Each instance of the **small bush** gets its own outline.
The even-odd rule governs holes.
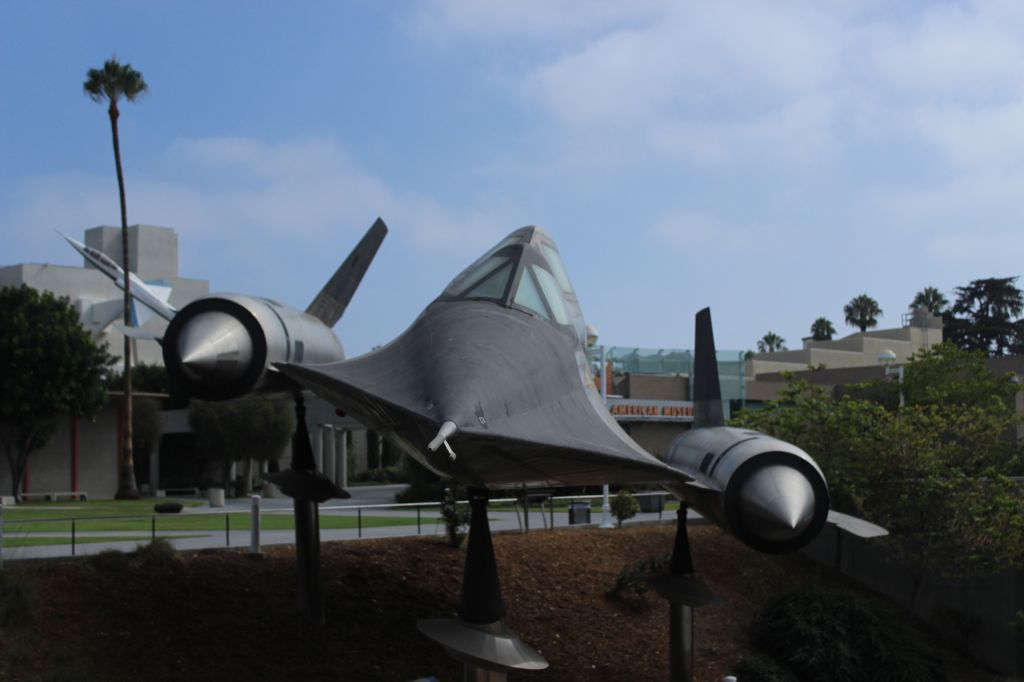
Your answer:
[[[110,572],[122,569],[126,563],[126,555],[118,550],[111,549],[107,549],[89,557],[87,561],[95,569],[100,572]]]
[[[173,545],[167,540],[163,538],[157,538],[144,545],[140,545],[135,553],[136,558],[142,561],[143,564],[152,567],[179,568],[179,563]]]
[[[617,521],[617,525],[621,528],[623,522],[635,516],[640,510],[639,504],[636,499],[629,490],[622,489],[610,500],[610,508]]]
[[[798,682],[797,678],[786,668],[770,657],[758,654],[753,654],[742,660],[732,671],[738,679],[744,682]]]
[[[619,601],[636,610],[642,610],[648,605],[647,592],[651,589],[645,578],[654,574],[668,572],[670,564],[670,559],[669,555],[647,557],[624,567],[618,575],[611,589],[606,592],[607,597]]]
[[[33,596],[31,588],[24,580],[8,571],[0,571],[0,626],[7,627],[19,627],[31,624],[34,620]]]
[[[778,597],[763,608],[752,626],[752,640],[762,652],[790,669],[801,680],[828,680],[836,682],[937,682],[946,679],[940,663],[905,622],[905,618],[890,607],[849,592],[833,590],[811,590],[791,593]]]
[[[446,487],[441,509],[441,515],[445,523],[448,542],[451,547],[456,548],[460,546],[466,534],[466,528],[470,521],[470,512],[467,508],[460,510],[456,502],[457,498],[456,489]]]

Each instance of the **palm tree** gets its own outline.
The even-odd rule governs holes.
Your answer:
[[[763,336],[757,343],[759,353],[770,353],[787,350],[785,343],[785,339],[771,331]]]
[[[932,286],[927,286],[921,291],[917,292],[909,308],[919,307],[926,309],[934,315],[941,315],[944,311],[949,302],[943,294],[936,288]]]
[[[126,274],[131,272],[128,249],[127,216],[124,180],[119,144],[118,125],[119,113],[118,102],[122,97],[130,103],[149,89],[141,74],[132,68],[130,64],[120,64],[115,57],[106,61],[101,69],[89,69],[83,87],[86,94],[95,102],[109,101],[108,113],[110,121],[114,155],[120,200],[120,209],[122,232],[122,266]],[[129,498],[134,499],[140,497],[135,481],[132,442],[132,392],[131,369],[131,339],[125,335],[124,342],[124,409],[123,458],[118,489],[116,497],[120,499]],[[131,322],[131,303],[130,280],[126,275],[124,279],[124,323],[127,327]]]
[[[877,317],[881,316],[883,313],[876,301],[865,293],[853,298],[849,303],[844,306],[845,321],[848,325],[858,327],[861,332],[865,332],[869,328],[877,326]]]
[[[824,317],[818,317],[812,324],[810,329],[813,341],[822,341],[831,340],[836,331],[831,321]]]

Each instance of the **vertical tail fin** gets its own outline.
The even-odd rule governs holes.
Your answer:
[[[694,388],[693,396],[694,402],[694,427],[724,426],[724,418],[710,308],[706,308],[699,311],[696,316],[695,341],[695,361],[693,374]]]
[[[306,313],[318,318],[329,327],[333,327],[342,316],[374,257],[387,232],[387,226],[379,217],[307,308]]]

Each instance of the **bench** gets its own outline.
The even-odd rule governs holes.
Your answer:
[[[35,498],[41,498],[49,502],[54,502],[64,498],[71,500],[77,499],[83,501],[88,501],[88,493],[80,491],[78,492],[69,492],[46,492],[24,493],[21,496],[23,500],[27,500]]]

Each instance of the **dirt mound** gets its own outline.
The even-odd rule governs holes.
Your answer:
[[[0,625],[0,680],[304,680],[409,680],[433,674],[442,680],[460,680],[460,667],[415,629],[417,619],[456,615],[464,554],[432,538],[400,538],[324,544],[323,570],[327,624],[321,633],[301,626],[296,615],[293,548],[272,548],[259,560],[231,550],[176,554],[156,546],[136,555],[105,555],[74,561],[6,565],[7,576],[32,596],[32,621]],[[667,677],[667,607],[651,594],[649,607],[638,609],[605,597],[623,567],[645,557],[668,554],[672,546],[673,526],[638,526],[621,530],[579,529],[494,536],[510,627],[543,653],[551,665],[545,672],[511,675],[509,679],[534,681],[659,680]],[[713,527],[696,527],[690,532],[699,576],[726,601],[700,610],[697,618],[698,680],[719,680],[744,654],[749,621],[765,599],[787,589],[833,583],[821,569],[798,556],[767,557],[748,550]]]

